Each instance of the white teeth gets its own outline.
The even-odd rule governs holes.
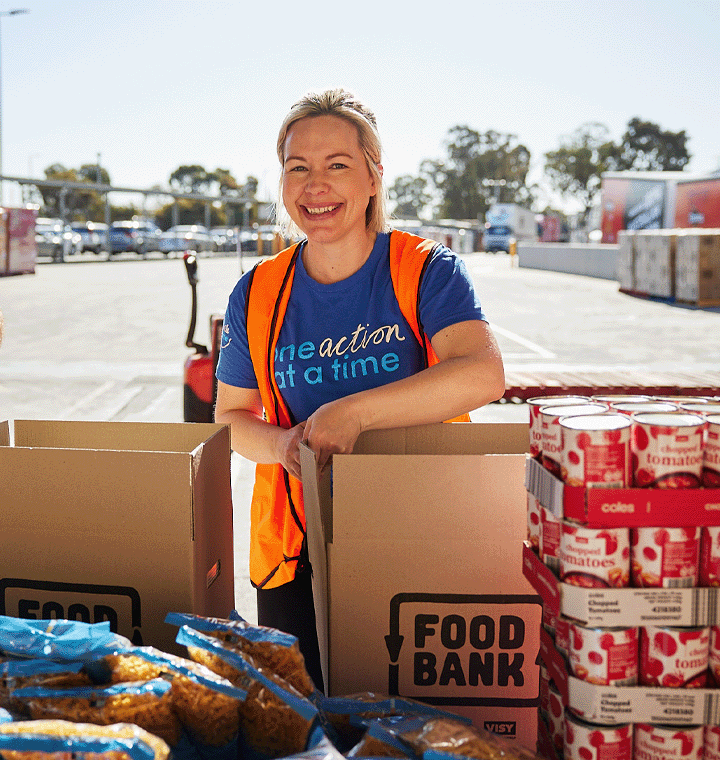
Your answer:
[[[329,206],[318,208],[312,208],[306,207],[309,214],[320,214],[328,212],[333,210],[338,207],[333,205],[334,206]]]

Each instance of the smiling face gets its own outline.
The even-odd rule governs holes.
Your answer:
[[[335,116],[324,115],[301,118],[288,129],[284,152],[282,192],[284,206],[294,222],[307,236],[310,243],[329,244],[339,242],[364,241],[371,236],[366,227],[366,211],[371,197],[376,194],[377,188],[360,146],[356,127],[345,119]]]

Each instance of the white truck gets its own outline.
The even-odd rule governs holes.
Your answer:
[[[488,252],[510,251],[510,243],[512,239],[519,241],[523,240],[532,241],[538,241],[538,227],[535,213],[516,204],[498,203],[491,206],[486,213],[486,218],[484,236],[484,250]]]

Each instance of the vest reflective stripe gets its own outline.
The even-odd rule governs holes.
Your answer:
[[[251,508],[250,579],[257,588],[274,588],[294,579],[297,562],[307,562],[304,507],[301,482],[291,476],[278,464],[257,464]],[[246,300],[246,323],[251,356],[267,421],[288,430],[296,423],[282,396],[275,377],[275,351],[291,290],[296,260],[302,244],[297,244],[257,264],[252,273]],[[401,310],[426,355],[427,366],[437,363],[438,359],[422,328],[419,318],[419,293],[421,280],[436,243],[401,231],[393,231],[390,235],[390,267],[394,290]],[[451,421],[469,421],[469,415],[463,415]]]

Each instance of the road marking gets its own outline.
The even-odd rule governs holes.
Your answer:
[[[164,405],[171,409],[175,406],[178,411],[182,409],[182,403],[177,403],[178,399],[182,400],[182,388],[178,387],[170,387],[163,390],[141,411],[132,415],[128,415],[127,421],[139,421],[156,419],[158,410],[162,408]],[[167,402],[172,401],[172,404]]]
[[[558,358],[556,354],[528,340],[517,334],[493,324],[490,324],[491,329],[496,333],[516,342],[543,358],[552,359]]]
[[[72,406],[62,411],[55,419],[62,420],[69,419],[79,410],[109,390],[115,385],[114,381],[108,381],[97,387],[93,392],[92,392],[80,399]]]

